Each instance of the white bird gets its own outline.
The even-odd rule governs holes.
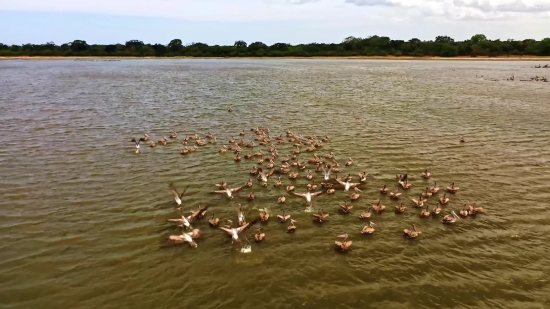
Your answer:
[[[319,191],[312,193],[308,190],[308,192],[304,193],[300,193],[290,192],[294,195],[300,197],[305,198],[308,203],[311,203],[313,197],[315,197],[323,193],[321,192],[323,191]]]
[[[178,206],[181,206],[182,202],[182,199],[186,191],[186,189],[180,194],[178,191],[173,188],[171,188],[171,193],[172,191],[175,200]]]
[[[199,229],[195,229],[192,231],[187,233],[183,233],[180,235],[170,235],[168,239],[169,241],[170,242],[175,243],[179,243],[188,242],[190,246],[195,247],[195,248],[198,246],[194,239],[199,237],[200,235],[200,231]]]
[[[241,189],[245,187],[243,186],[235,188],[233,188],[231,189],[227,188],[224,190],[219,190],[213,191],[213,193],[226,194],[228,198],[234,198],[233,194],[236,193],[241,190]]]
[[[332,169],[332,166],[326,165],[327,166],[323,167],[324,176],[324,180],[327,181],[330,179],[330,173]],[[325,168],[328,167],[328,170]]]
[[[242,208],[241,204],[239,204],[238,219],[239,226],[241,226],[246,223],[244,213],[242,212]]]
[[[170,222],[180,223],[179,227],[180,226],[184,227],[188,229],[192,228],[192,227],[189,221],[191,217],[190,215],[189,218],[186,218],[183,213],[183,210],[182,213],[181,219],[168,219],[169,223]]]
[[[274,171],[275,170],[271,170],[268,174],[265,174],[261,168],[259,168],[260,174],[259,172],[258,179],[266,183],[271,175],[273,175]]]
[[[140,143],[141,142],[146,140],[142,137],[137,140],[134,138],[131,139],[131,142],[134,142],[136,147],[136,153],[139,153]]]
[[[349,191],[350,188],[354,188],[361,184],[359,183],[352,183],[348,181],[344,182],[339,179],[336,179],[336,181],[340,184],[344,186],[344,191]]]
[[[239,238],[239,234],[245,230],[247,229],[258,221],[258,219],[255,220],[239,227],[235,228],[228,228],[222,227],[218,228],[220,229],[230,236],[232,237],[232,242],[235,241],[240,242]]]

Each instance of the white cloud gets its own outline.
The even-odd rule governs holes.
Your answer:
[[[308,32],[285,34],[286,36],[319,38],[341,36],[341,40],[349,35],[364,36],[377,34],[403,38],[412,37],[433,37],[440,34],[467,38],[476,33],[485,33],[490,38],[521,38],[530,37],[541,38],[549,35],[545,31],[550,28],[550,0],[164,0],[160,1],[140,0],[0,0],[0,11],[34,11],[95,13],[100,14],[175,18],[188,21],[201,21],[221,23],[249,22],[254,23],[277,22],[299,24],[301,29],[312,29]]]

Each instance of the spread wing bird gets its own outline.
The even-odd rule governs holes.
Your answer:
[[[348,181],[344,182],[339,179],[336,179],[336,181],[340,184],[344,186],[344,191],[349,191],[350,188],[354,188],[361,184],[362,183],[352,183]]]
[[[138,139],[132,138],[130,141],[135,143],[137,149],[139,149],[140,145],[140,141],[141,142],[146,140],[142,137]]]
[[[182,199],[187,189],[186,187],[182,193],[179,193],[171,184],[170,187],[170,191],[171,191],[178,206],[181,206],[182,203]]]
[[[233,188],[231,189],[227,188],[224,190],[219,190],[213,191],[213,193],[226,194],[228,198],[234,198],[233,194],[238,192],[243,188],[246,186],[240,186],[242,187]]]
[[[218,228],[220,229],[230,236],[231,236],[233,241],[235,241],[240,242],[239,238],[239,234],[247,229],[251,226],[255,224],[260,219],[257,219],[253,221],[236,228],[228,228],[222,227]]]
[[[299,193],[291,192],[293,195],[304,198],[308,201],[307,202],[311,203],[313,197],[315,197],[323,193],[322,191],[312,192],[314,193],[307,191],[309,192],[303,193]]]
[[[323,168],[324,176],[324,180],[327,181],[330,179],[330,173],[332,169],[332,166],[326,165]]]
[[[169,222],[173,222],[181,224],[179,225],[181,226],[189,229],[193,227],[191,225],[190,223],[191,217],[190,215],[187,219],[184,215],[182,210],[182,214],[181,219],[168,219]]]
[[[269,177],[273,175],[274,171],[274,169],[269,171],[267,174],[263,172],[263,171],[260,167],[259,170],[260,172],[258,178],[262,180],[263,182],[267,182]]]
[[[209,207],[210,206],[206,206],[202,208],[198,204],[197,209],[198,207],[197,211],[192,211],[190,216],[189,217],[191,222],[195,221],[195,219],[198,219],[203,218],[206,211]]]
[[[190,232],[186,233],[182,233],[181,235],[170,235],[168,239],[169,243],[181,243],[188,242],[190,246],[195,247],[195,248],[198,246],[194,240],[200,236],[200,231],[199,229],[195,229]]]

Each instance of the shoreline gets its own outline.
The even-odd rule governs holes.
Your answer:
[[[420,61],[425,60],[456,61],[550,61],[550,56],[503,56],[491,57],[485,56],[471,57],[461,56],[453,57],[425,56],[421,57],[403,56],[321,56],[303,57],[293,56],[271,57],[258,57],[254,56],[244,57],[194,57],[188,56],[166,57],[152,57],[148,56],[144,57],[120,56],[0,56],[0,60],[124,60],[147,59],[158,59],[162,60],[171,59],[306,59],[329,60],[416,60]]]

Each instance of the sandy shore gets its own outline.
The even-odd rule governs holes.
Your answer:
[[[82,57],[74,56],[64,57],[42,56],[35,56],[31,57],[27,56],[11,57],[0,56],[0,60],[112,60],[135,59],[313,59],[336,60],[348,59],[355,60],[432,60],[455,61],[459,60],[468,61],[474,61],[478,60],[485,61],[550,61],[550,56],[519,56],[477,57],[418,57],[402,56],[398,57],[394,56],[351,56],[347,57],[343,56],[325,57],[327,56],[317,57],[262,57],[178,57],[106,57]]]

